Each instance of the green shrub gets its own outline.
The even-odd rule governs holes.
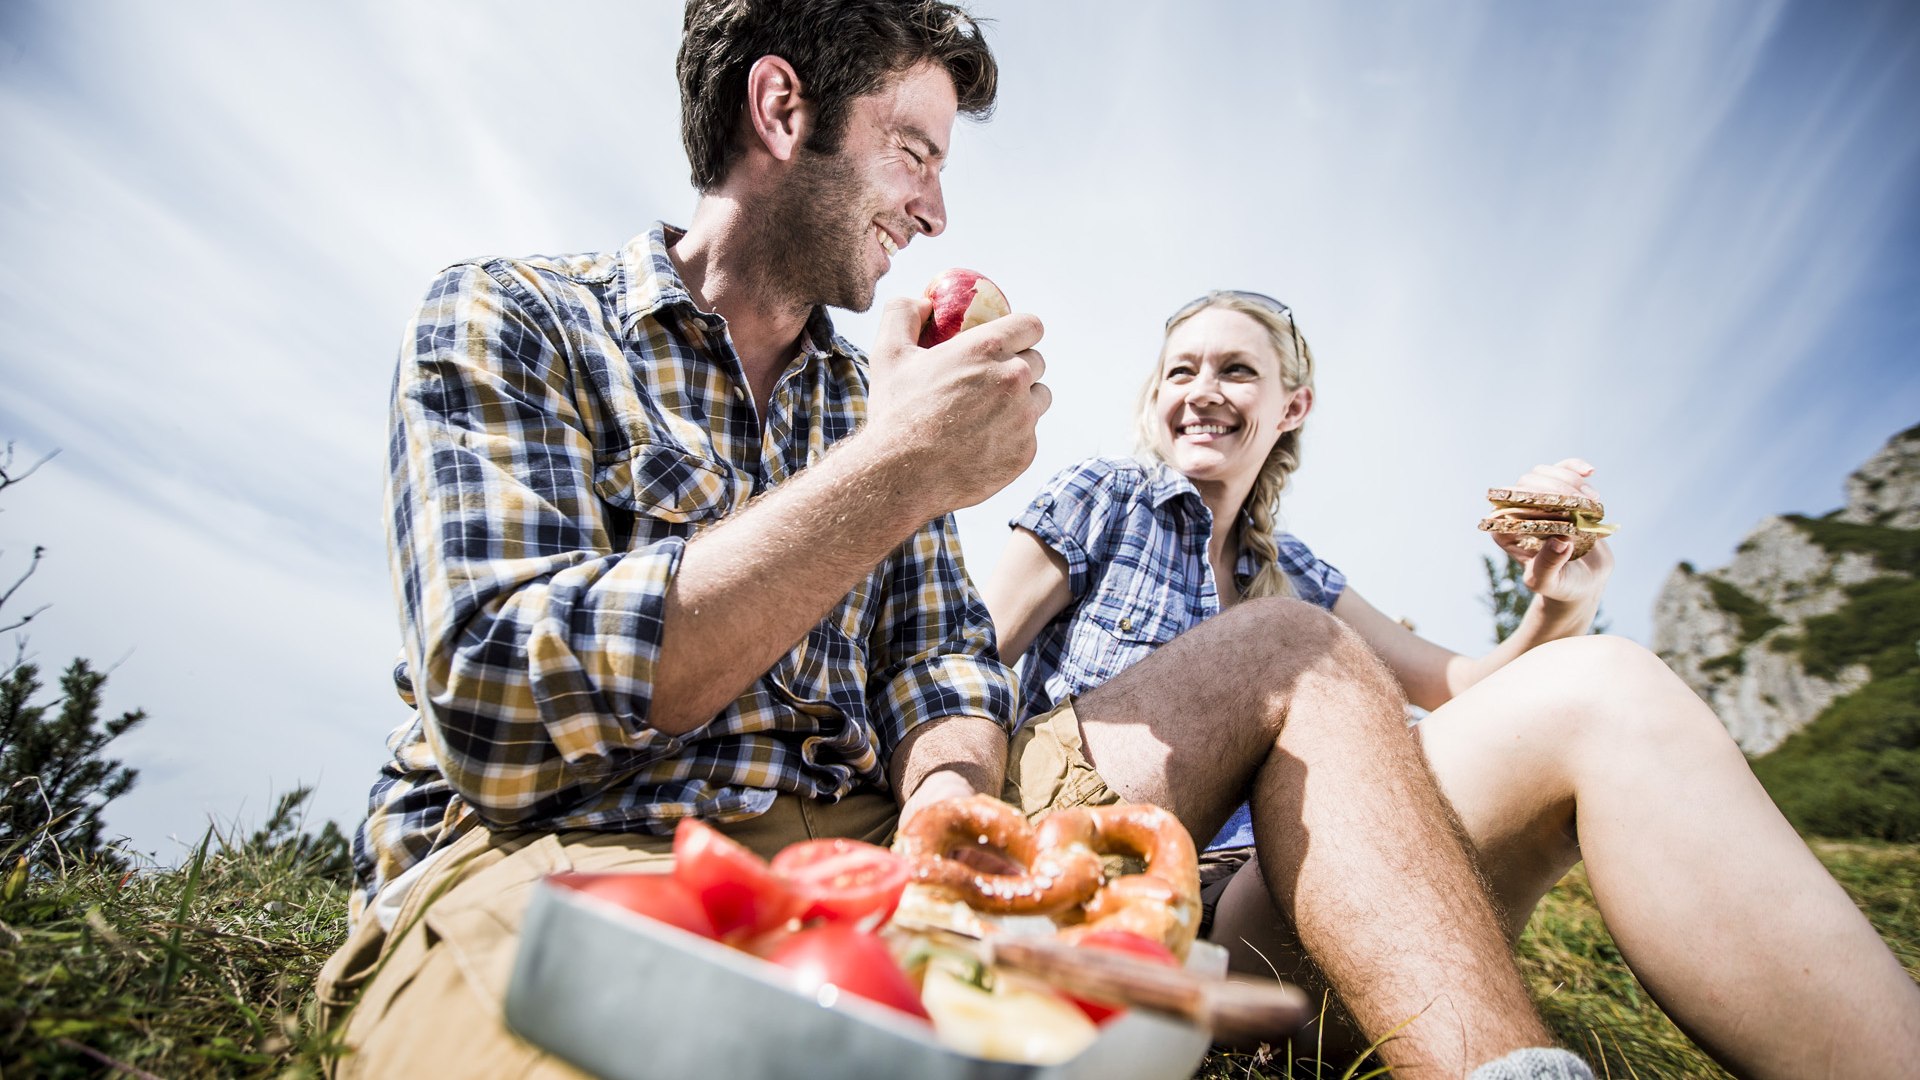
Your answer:
[[[1810,518],[1800,515],[1788,515],[1786,519],[1808,536],[1810,540],[1830,553],[1856,552],[1869,555],[1882,570],[1897,573],[1920,574],[1920,530],[1897,529],[1881,525],[1858,524],[1823,518]]]
[[[1726,671],[1736,676],[1744,672],[1745,664],[1744,650],[1736,650],[1729,653],[1709,659],[1701,663],[1700,667],[1703,672],[1711,672]]]
[[[1742,646],[1750,644],[1783,623],[1769,608],[1731,583],[1709,576],[1706,581],[1714,603],[1722,610],[1734,616],[1740,625],[1740,642]]]
[[[1794,826],[1806,834],[1833,837],[1861,837],[1910,842],[1920,841],[1920,671],[1877,680],[1837,701],[1777,749],[1753,763],[1755,773]]]
[[[1920,668],[1920,583],[1917,579],[1882,577],[1848,587],[1849,604],[1835,612],[1806,620],[1805,635],[1799,650],[1804,668],[1811,675],[1832,680],[1849,663],[1867,662],[1875,679],[1891,678]]]

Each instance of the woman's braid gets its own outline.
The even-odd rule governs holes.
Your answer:
[[[1255,573],[1241,594],[1246,599],[1268,596],[1293,596],[1294,592],[1290,580],[1277,563],[1276,529],[1275,518],[1281,495],[1292,473],[1299,465],[1300,429],[1282,433],[1266,460],[1245,505],[1240,526],[1241,540],[1255,558]]]

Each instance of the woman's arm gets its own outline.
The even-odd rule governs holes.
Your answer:
[[[1571,559],[1571,545],[1563,538],[1550,539],[1530,556],[1516,550],[1510,538],[1495,536],[1509,554],[1527,565],[1522,581],[1535,595],[1516,630],[1490,653],[1470,658],[1429,642],[1380,612],[1351,589],[1342,593],[1331,610],[1372,645],[1400,681],[1411,703],[1432,710],[1531,648],[1549,641],[1587,633],[1597,612],[1600,596],[1614,564],[1607,542],[1599,541],[1580,561]],[[1598,500],[1598,494],[1586,481],[1595,469],[1581,459],[1566,459],[1554,465],[1538,465],[1513,485],[1517,489],[1576,494]]]
[[[1515,632],[1490,652],[1476,658],[1459,654],[1425,639],[1378,610],[1350,587],[1341,594],[1331,612],[1351,626],[1380,656],[1401,683],[1410,703],[1430,712],[1536,645],[1559,638],[1584,634],[1590,628],[1596,605],[1570,610],[1536,595]],[[1604,544],[1603,540],[1594,547],[1597,552]]]
[[[981,594],[992,618],[1001,660],[1010,666],[1023,654],[1040,630],[1071,603],[1067,561],[1026,528],[1016,527]]]

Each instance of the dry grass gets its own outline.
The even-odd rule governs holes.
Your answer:
[[[1648,1080],[1686,1080],[1727,1077],[1659,1009],[1628,970],[1603,925],[1583,871],[1577,868],[1548,895],[1523,936],[1519,950],[1521,967],[1549,1025],[1563,1044],[1585,1054],[1599,1076]],[[1814,840],[1811,847],[1866,914],[1910,974],[1920,980],[1920,845]],[[1352,1063],[1333,1060],[1317,1067],[1310,1047],[1290,1065],[1284,1053],[1262,1055],[1216,1052],[1209,1056],[1200,1075],[1208,1080],[1271,1078],[1329,1080],[1343,1076]],[[1352,1073],[1356,1078],[1369,1070],[1363,1066]]]

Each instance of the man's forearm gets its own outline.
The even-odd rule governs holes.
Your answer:
[[[656,665],[649,725],[669,734],[683,734],[710,720],[779,660],[868,573],[927,521],[943,512],[919,487],[906,449],[867,430],[850,438],[789,481],[688,543],[665,602],[659,661]]]
[[[973,715],[952,715],[921,724],[908,732],[894,755],[889,775],[897,800],[903,805],[903,818],[924,802],[979,793],[998,796],[1004,786],[1008,744],[1006,733],[996,722]]]

